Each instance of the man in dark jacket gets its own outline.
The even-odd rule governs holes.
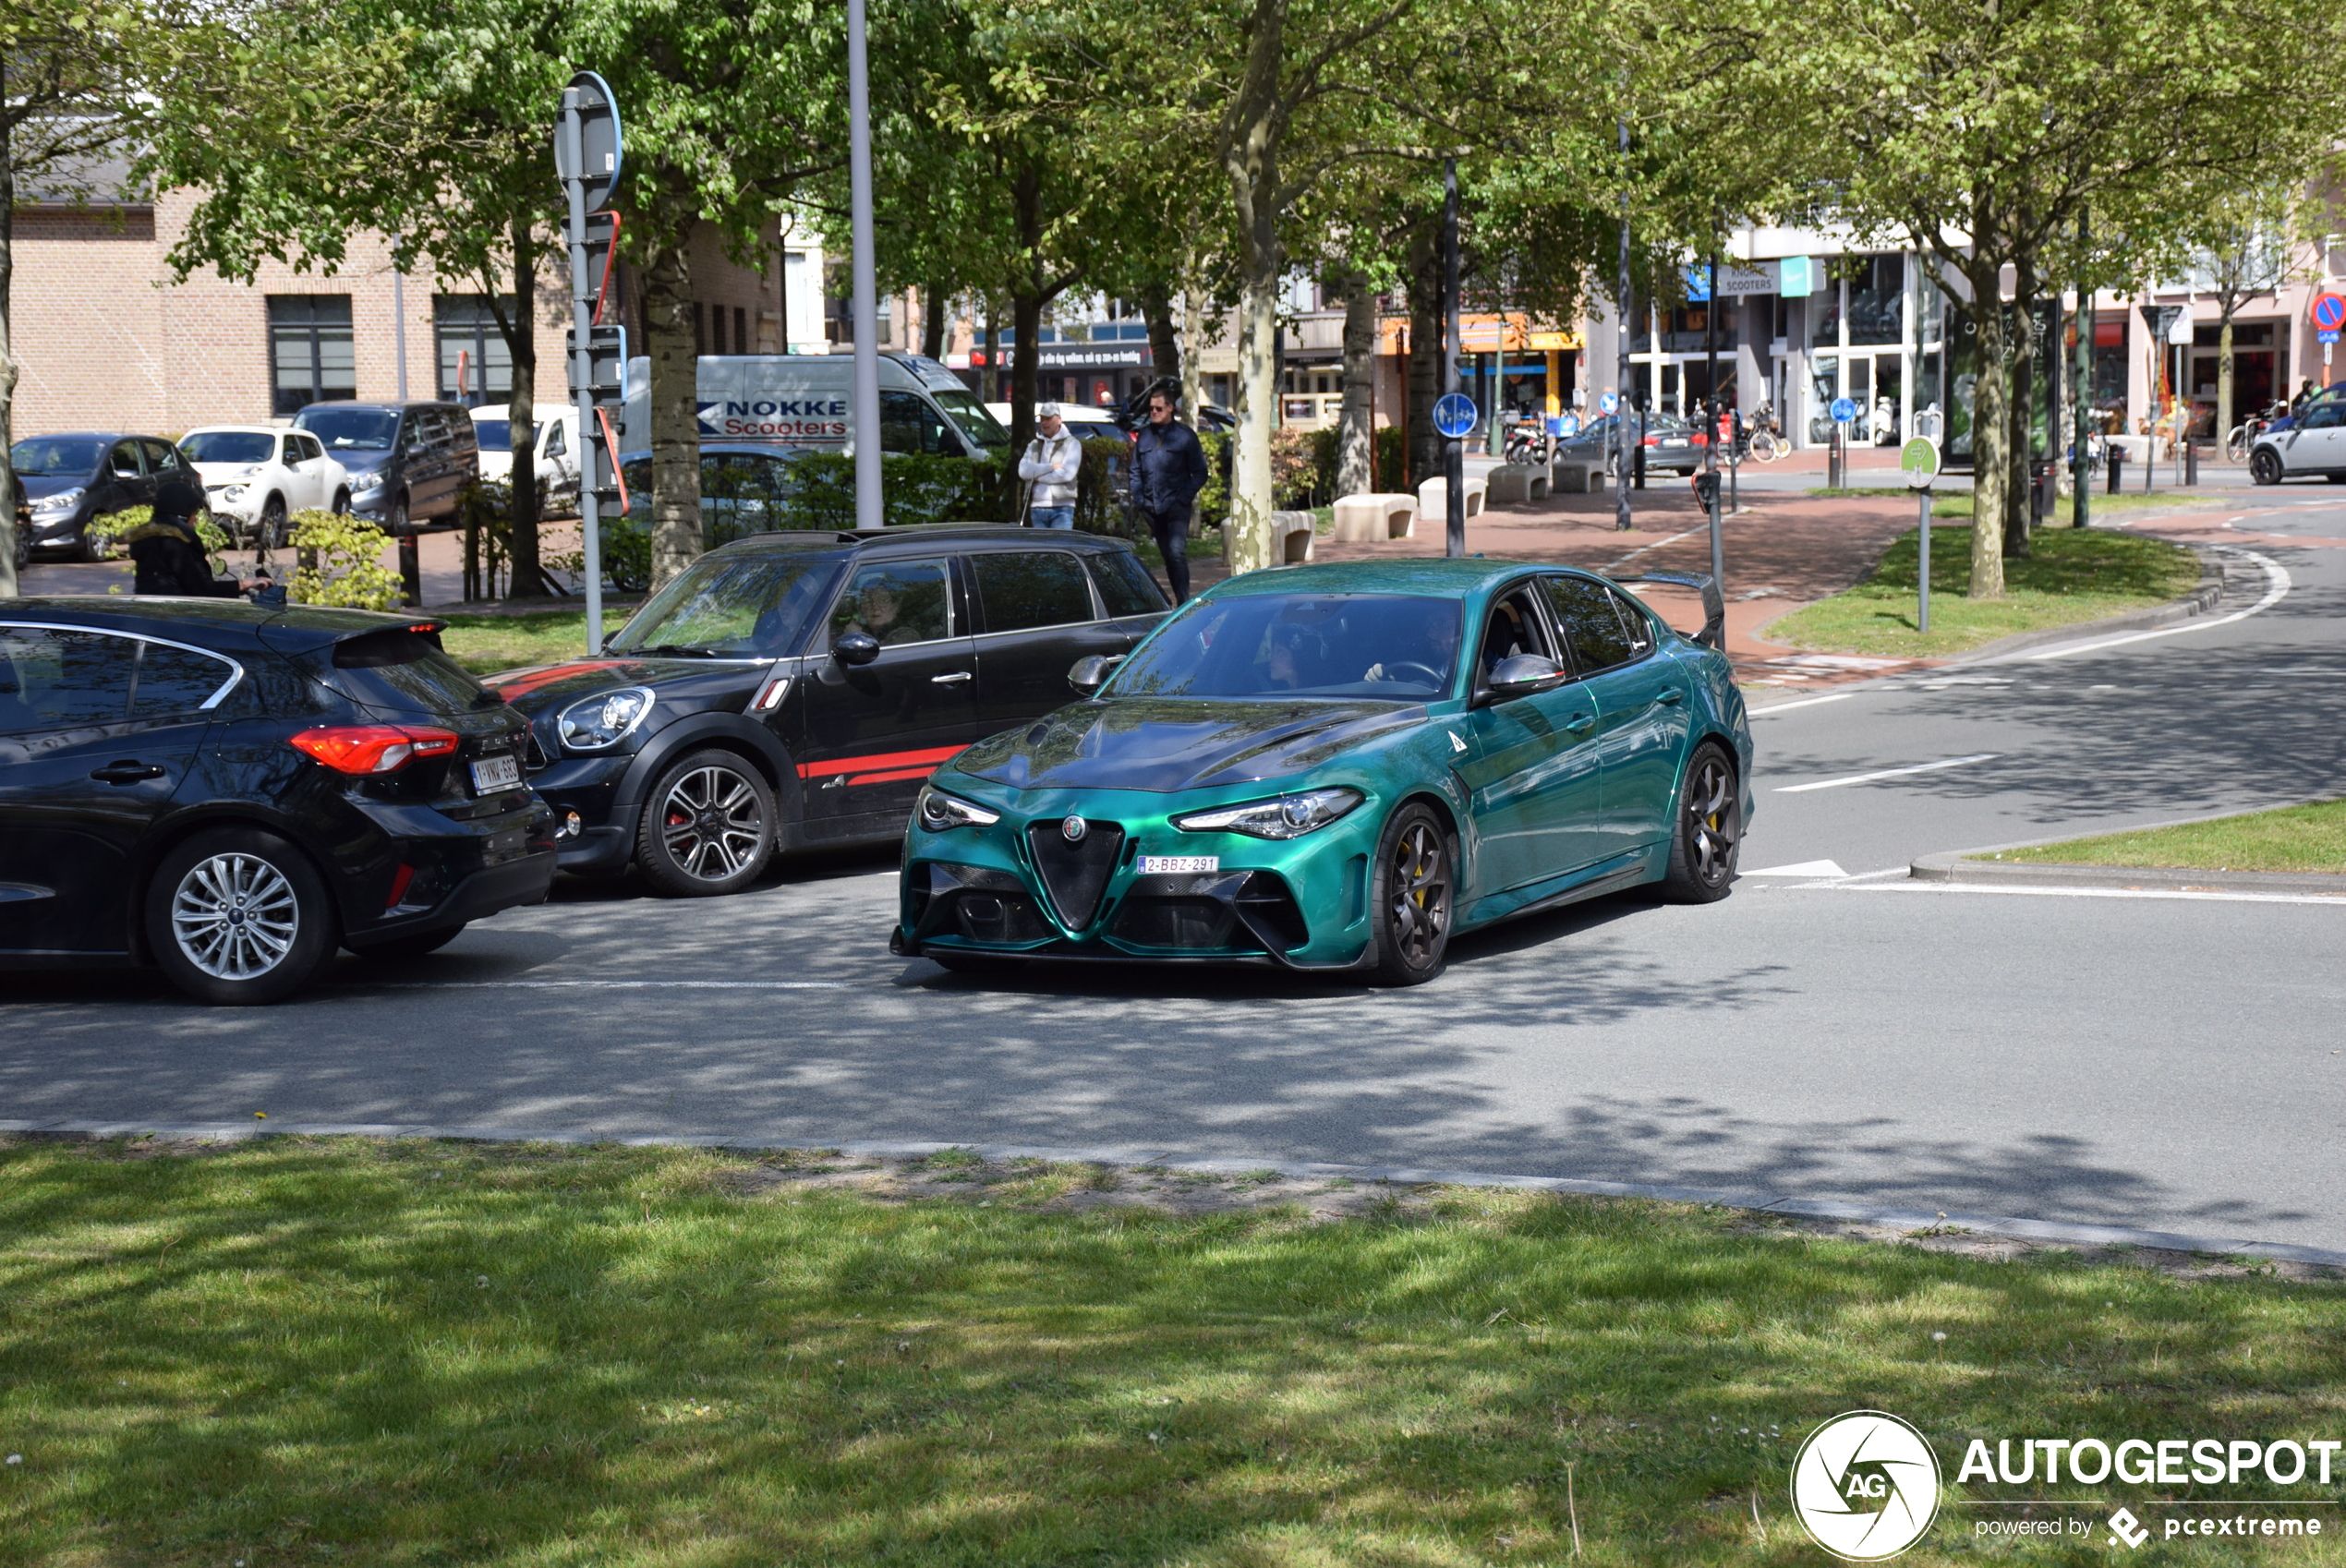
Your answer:
[[[224,580],[213,578],[192,517],[204,502],[200,490],[186,480],[168,477],[159,484],[150,521],[123,536],[136,568],[134,594],[232,597],[261,583],[260,579]]]
[[[1186,551],[1187,530],[1196,497],[1207,480],[1207,464],[1197,435],[1175,419],[1176,399],[1173,392],[1160,388],[1149,395],[1148,422],[1139,434],[1131,458],[1131,501],[1146,521],[1160,551],[1176,604],[1184,602],[1191,594]]]

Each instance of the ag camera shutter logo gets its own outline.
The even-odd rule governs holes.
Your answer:
[[[1897,1556],[1923,1538],[1936,1516],[1941,1475],[1934,1452],[1917,1428],[1893,1415],[1863,1409],[1841,1415],[1822,1424],[1806,1440],[1794,1462],[1790,1501],[1805,1529],[1822,1549],[1844,1561],[1870,1563]]]

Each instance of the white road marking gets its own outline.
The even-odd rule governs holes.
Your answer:
[[[538,980],[519,979],[478,981],[351,982],[346,984],[353,989],[456,989],[487,988],[622,990],[662,989],[768,991],[855,989],[850,983],[815,982],[657,980]]]
[[[1747,716],[1755,718],[1820,704],[1845,700],[1859,694],[1853,692],[1844,692],[1817,696],[1787,703],[1776,704],[1767,707],[1747,709]]]
[[[1848,874],[1835,861],[1825,859],[1763,869],[1744,871],[1738,874],[1745,876],[1774,876],[1806,878],[1842,878]]]
[[[1789,890],[1883,891],[1922,894],[1975,894],[2079,898],[2132,899],[2264,902],[2322,905],[2346,909],[2346,894],[2279,894],[2126,888],[2079,888],[2039,887],[2008,887],[1977,884],[1909,881],[1886,883],[1821,882]]]
[[[1796,786],[1778,787],[1772,792],[1803,792],[1857,784],[1886,778],[1935,771],[1994,759],[2001,754],[1977,754],[1970,755],[1929,763],[1880,770],[1808,783]]]
[[[1708,532],[1709,525],[1707,521],[1695,526],[1633,550],[1599,569],[1602,573],[1608,574],[1639,556],[1699,533]]]
[[[2090,641],[2022,656],[2030,660],[2045,660],[2107,649],[2137,642],[2215,628],[2241,621],[2268,609],[2290,592],[2293,585],[2288,571],[2271,559],[2253,551],[2241,550],[2235,552],[2257,563],[2267,573],[2267,591],[2255,605],[2221,617],[2171,627]]]

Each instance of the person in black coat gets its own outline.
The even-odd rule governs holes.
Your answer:
[[[1138,435],[1131,459],[1131,501],[1146,521],[1159,549],[1177,605],[1190,597],[1190,578],[1186,555],[1187,529],[1197,496],[1209,474],[1201,443],[1193,431],[1175,419],[1176,393],[1161,388],[1149,394],[1148,421]]]
[[[159,484],[150,521],[123,536],[136,568],[134,594],[231,597],[262,583],[260,579],[219,580],[212,575],[192,517],[204,502],[200,490],[184,479],[166,478]]]

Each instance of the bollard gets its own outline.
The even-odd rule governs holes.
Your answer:
[[[2186,487],[2195,487],[2198,484],[2199,452],[2198,442],[2186,440],[2184,459],[2184,483]]]
[[[1647,476],[1647,459],[1645,447],[1641,439],[1633,451],[1633,488],[1641,491],[1646,488]]]
[[[2122,469],[2122,464],[2126,455],[2124,450],[2113,444],[2108,448],[2107,458],[2108,474],[2107,493],[2112,495],[2121,494]]]
[[[407,608],[419,608],[422,603],[418,541],[412,530],[400,536],[397,545],[397,554],[403,587],[403,605]]]

